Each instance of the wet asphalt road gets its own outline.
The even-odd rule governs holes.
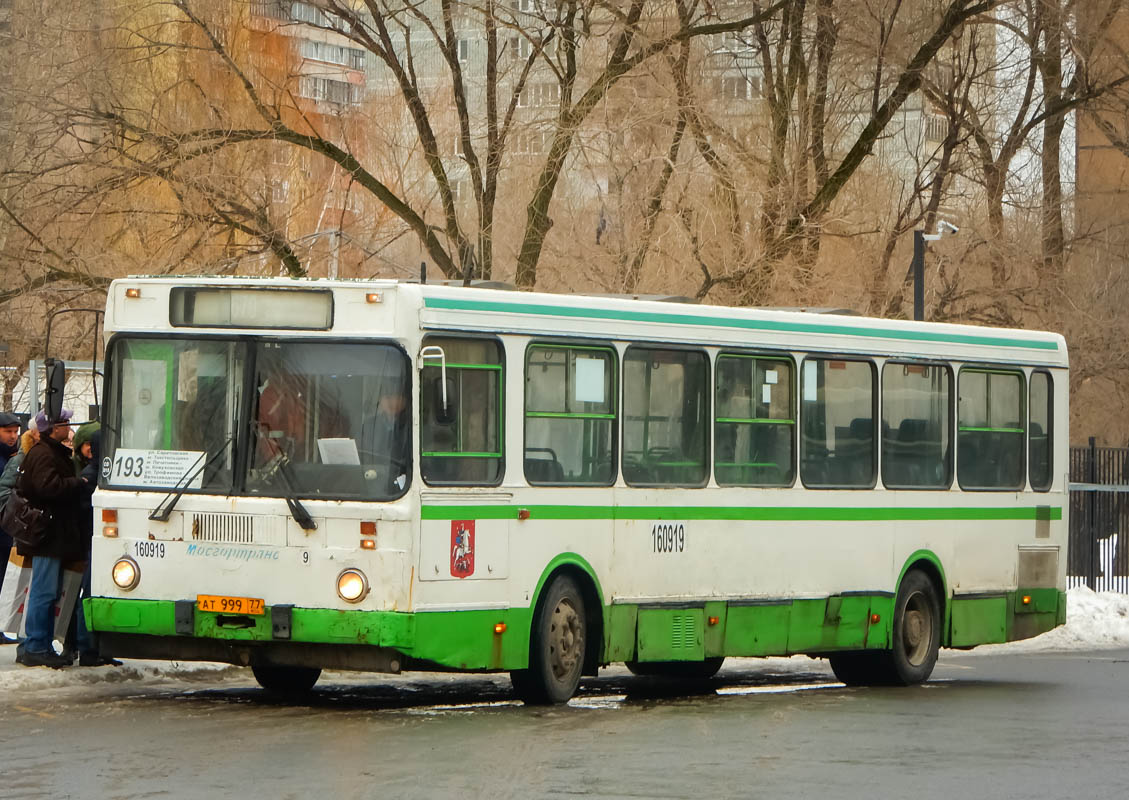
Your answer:
[[[526,708],[510,700],[508,680],[501,676],[328,675],[307,703],[279,702],[257,688],[248,672],[234,669],[185,679],[101,681],[11,692],[0,686],[0,797],[27,798],[413,798],[510,797],[753,798],[1128,798],[1129,792],[1129,650],[1086,653],[969,656],[945,653],[929,685],[907,689],[848,689],[835,682],[825,662],[732,660],[708,686],[692,691],[629,676],[621,667],[584,682],[580,696],[565,708]]]

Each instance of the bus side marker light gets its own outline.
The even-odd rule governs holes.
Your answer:
[[[360,531],[362,536],[375,536],[377,532],[376,521],[362,521],[360,524]]]
[[[1030,595],[1024,595],[1021,600],[1022,604],[1026,606],[1031,604],[1032,599]]]
[[[116,525],[108,525],[103,527],[103,534],[104,538],[118,538],[119,533]]]
[[[374,539],[360,539],[360,545],[361,549],[372,550],[376,550],[376,543]]]
[[[365,299],[366,303],[373,304],[377,304],[382,303],[382,294],[379,292],[370,292],[365,294]]]
[[[870,615],[870,622],[872,625],[880,622],[881,618],[879,614],[875,613]]]
[[[116,509],[103,509],[101,512],[102,523],[116,523],[117,521]]]
[[[530,519],[530,510],[523,508],[518,510],[518,519],[522,521]]]
[[[708,624],[711,626],[716,626],[719,622],[719,616],[709,616],[708,619]]]
[[[499,635],[504,634],[507,629],[507,625],[503,622],[499,622],[494,625],[494,634]]]
[[[140,288],[132,287],[134,288],[127,288],[125,291],[125,297],[131,299],[136,299],[141,297],[141,292]]]

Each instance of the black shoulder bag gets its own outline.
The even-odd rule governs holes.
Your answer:
[[[0,527],[19,545],[32,550],[39,548],[45,541],[52,517],[48,511],[33,506],[18,488],[13,489],[0,517]]]

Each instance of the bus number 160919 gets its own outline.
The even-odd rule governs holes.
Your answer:
[[[680,553],[684,551],[685,545],[685,532],[683,524],[654,524],[652,530],[652,536],[653,552],[660,553]]]

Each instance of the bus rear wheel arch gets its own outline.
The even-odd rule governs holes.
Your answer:
[[[916,565],[903,576],[895,600],[890,649],[836,653],[829,656],[832,669],[838,679],[849,686],[868,685],[897,685],[906,686],[926,682],[933,671],[939,652],[943,619],[940,591],[935,578],[926,570]]]

